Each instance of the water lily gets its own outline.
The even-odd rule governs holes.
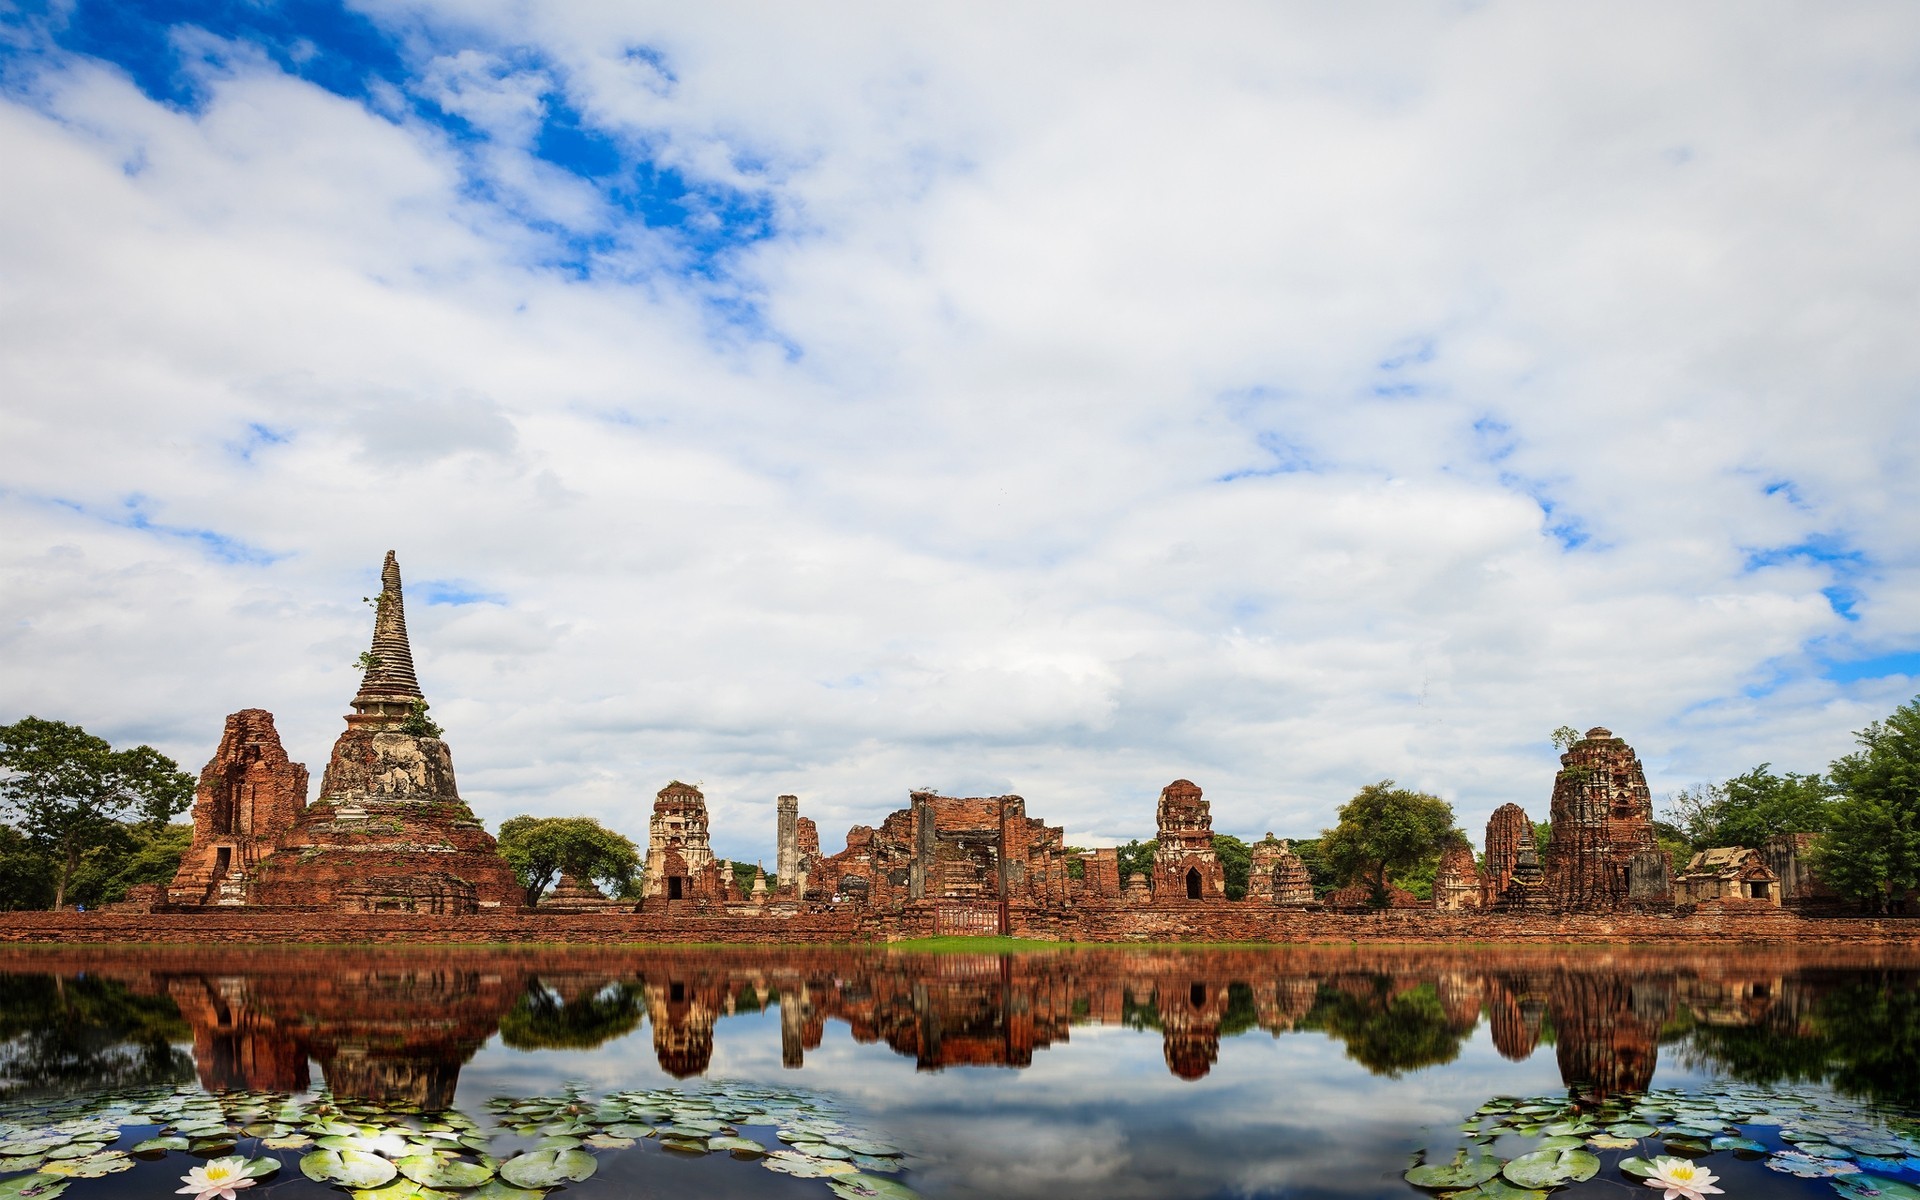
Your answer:
[[[197,1200],[236,1200],[235,1191],[253,1186],[255,1180],[246,1174],[247,1160],[238,1156],[210,1160],[205,1166],[193,1168],[180,1178],[189,1186],[178,1189],[176,1194],[191,1194]]]
[[[1666,1189],[1661,1200],[1701,1200],[1706,1194],[1725,1194],[1716,1186],[1717,1176],[1691,1161],[1681,1157],[1657,1157],[1649,1164],[1653,1170],[1643,1181],[1646,1186]]]

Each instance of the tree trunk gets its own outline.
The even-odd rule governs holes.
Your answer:
[[[61,866],[56,883],[56,893],[52,907],[53,912],[60,910],[64,905],[67,888],[72,874],[77,868],[80,855],[77,848],[70,847],[61,862]]]

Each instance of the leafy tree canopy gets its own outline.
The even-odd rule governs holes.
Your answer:
[[[112,851],[129,824],[159,827],[191,804],[195,781],[169,758],[145,744],[121,751],[77,726],[30,716],[0,728],[0,800],[31,847],[49,856],[53,877],[52,908],[63,905],[74,876],[88,856]]]
[[[1243,840],[1233,835],[1216,833],[1212,837],[1212,846],[1223,868],[1225,894],[1228,899],[1243,899],[1247,891],[1251,866],[1251,847]]]
[[[513,868],[526,892],[526,903],[533,907],[563,871],[582,881],[605,883],[625,895],[639,866],[639,854],[632,841],[587,817],[537,817],[521,814],[502,824],[498,838],[498,850]]]
[[[1144,840],[1131,840],[1117,849],[1118,869],[1123,888],[1133,872],[1137,872],[1151,876],[1153,860],[1158,845],[1157,838]]]
[[[1417,869],[1430,859],[1435,859],[1454,839],[1465,841],[1465,834],[1455,826],[1453,810],[1447,802],[1430,794],[1397,787],[1392,779],[1368,785],[1338,811],[1338,825],[1322,832],[1318,852],[1344,882],[1365,881],[1371,886],[1377,902],[1383,902],[1390,877]]]
[[[1862,748],[1831,763],[1829,774],[1839,797],[1828,810],[1828,830],[1812,850],[1812,865],[1824,880],[1843,895],[1873,902],[1877,908],[1890,908],[1920,884],[1920,697],[1901,706],[1883,722],[1875,722],[1855,735]]]
[[[1725,846],[1759,847],[1778,834],[1826,831],[1830,822],[1835,796],[1833,784],[1819,774],[1773,773],[1770,763],[1764,763],[1743,774],[1718,784],[1696,785],[1671,795],[1665,815],[1694,850]]]

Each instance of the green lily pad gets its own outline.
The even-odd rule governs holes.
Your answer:
[[[656,1126],[649,1124],[628,1122],[612,1124],[606,1127],[604,1131],[607,1135],[620,1138],[643,1139],[651,1136],[655,1132]]]
[[[153,1154],[160,1155],[173,1150],[184,1151],[188,1149],[189,1142],[187,1138],[178,1136],[161,1136],[144,1140],[131,1147],[128,1152],[137,1155]]]
[[[478,1186],[493,1178],[494,1172],[491,1168],[477,1164],[425,1155],[415,1155],[398,1160],[395,1165],[402,1175],[425,1186],[442,1189],[463,1189]]]
[[[1830,1180],[1830,1185],[1836,1193],[1851,1200],[1920,1200],[1920,1187],[1899,1181],[1864,1173]]]
[[[244,1166],[244,1172],[247,1178],[258,1179],[269,1177],[279,1171],[282,1164],[277,1158],[263,1156],[249,1159]]]
[[[660,1143],[663,1149],[692,1154],[703,1155],[709,1152],[709,1145],[706,1139],[689,1137],[669,1136],[660,1138]]]
[[[135,1164],[131,1158],[118,1152],[110,1152],[81,1158],[48,1163],[43,1169],[44,1173],[80,1178],[102,1178],[109,1174],[131,1169]]]
[[[27,1200],[52,1200],[60,1195],[69,1185],[69,1180],[58,1176],[37,1173],[0,1180],[0,1197],[9,1200],[20,1198]]]
[[[903,1184],[891,1179],[861,1174],[837,1176],[828,1180],[828,1188],[845,1200],[869,1200],[874,1197],[883,1200],[920,1200],[920,1194]]]
[[[762,1156],[768,1153],[767,1148],[752,1139],[735,1136],[717,1136],[707,1140],[710,1150],[731,1152],[737,1155]]]
[[[1467,1158],[1463,1150],[1449,1164],[1424,1164],[1413,1168],[1405,1173],[1405,1180],[1417,1187],[1436,1189],[1454,1189],[1471,1188],[1500,1174],[1502,1164],[1499,1159],[1488,1157]]]
[[[1735,1151],[1765,1153],[1768,1148],[1763,1143],[1751,1138],[1736,1136],[1722,1136],[1712,1139],[1710,1145],[1714,1151],[1730,1150]]]
[[[354,1200],[454,1200],[454,1193],[437,1190],[401,1176],[383,1187],[355,1190],[352,1194]]]
[[[496,1177],[464,1200],[542,1200],[544,1193],[515,1187],[501,1180]]]
[[[1583,1147],[1586,1143],[1586,1139],[1580,1136],[1564,1135],[1546,1137],[1538,1145],[1534,1147],[1535,1151],[1573,1149]]]
[[[1546,1200],[1548,1192],[1536,1189],[1517,1188],[1501,1177],[1495,1177],[1470,1190],[1464,1191],[1443,1193],[1442,1200]]]
[[[1522,1155],[1504,1165],[1502,1172],[1509,1181],[1522,1188],[1544,1189],[1559,1186],[1569,1182],[1581,1182],[1592,1178],[1599,1170],[1600,1160],[1590,1152],[1576,1149],[1537,1151]]]
[[[1653,1136],[1657,1131],[1654,1125],[1636,1121],[1628,1121],[1608,1126],[1605,1132],[1616,1137],[1638,1139]]]
[[[303,1156],[300,1161],[301,1171],[309,1178],[320,1182],[335,1183],[354,1189],[374,1189],[392,1181],[398,1173],[393,1163],[376,1155],[353,1149],[320,1149]]]
[[[583,1143],[583,1139],[572,1136],[548,1136],[538,1140],[532,1148],[536,1150],[550,1150],[557,1151],[575,1149],[579,1148]]]
[[[558,1186],[568,1182],[581,1182],[591,1177],[598,1167],[592,1155],[577,1149],[537,1150],[506,1160],[499,1168],[499,1175],[508,1182],[522,1188],[543,1189]]]
[[[1809,1142],[1796,1145],[1798,1152],[1812,1157],[1824,1159],[1848,1160],[1855,1157],[1852,1151],[1840,1146],[1828,1143]]]

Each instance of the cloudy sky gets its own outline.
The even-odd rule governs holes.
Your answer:
[[[197,771],[233,709],[264,706],[317,779],[353,690],[383,552],[400,554],[420,675],[480,815],[589,813],[641,839],[652,794],[673,776],[704,783],[720,854],[771,859],[774,796],[797,792],[830,849],[926,784],[959,795],[1014,791],[1083,844],[1151,835],[1156,792],[1176,776],[1201,783],[1223,832],[1309,836],[1361,785],[1387,776],[1447,796],[1471,831],[1507,800],[1545,816],[1556,726],[1606,724],[1638,747],[1657,793],[1755,766],[1820,770],[1864,724],[1920,691],[1920,221],[1920,9],[1909,3],[953,4],[526,4],[492,0],[0,0],[0,721],[31,713],[160,747]]]

